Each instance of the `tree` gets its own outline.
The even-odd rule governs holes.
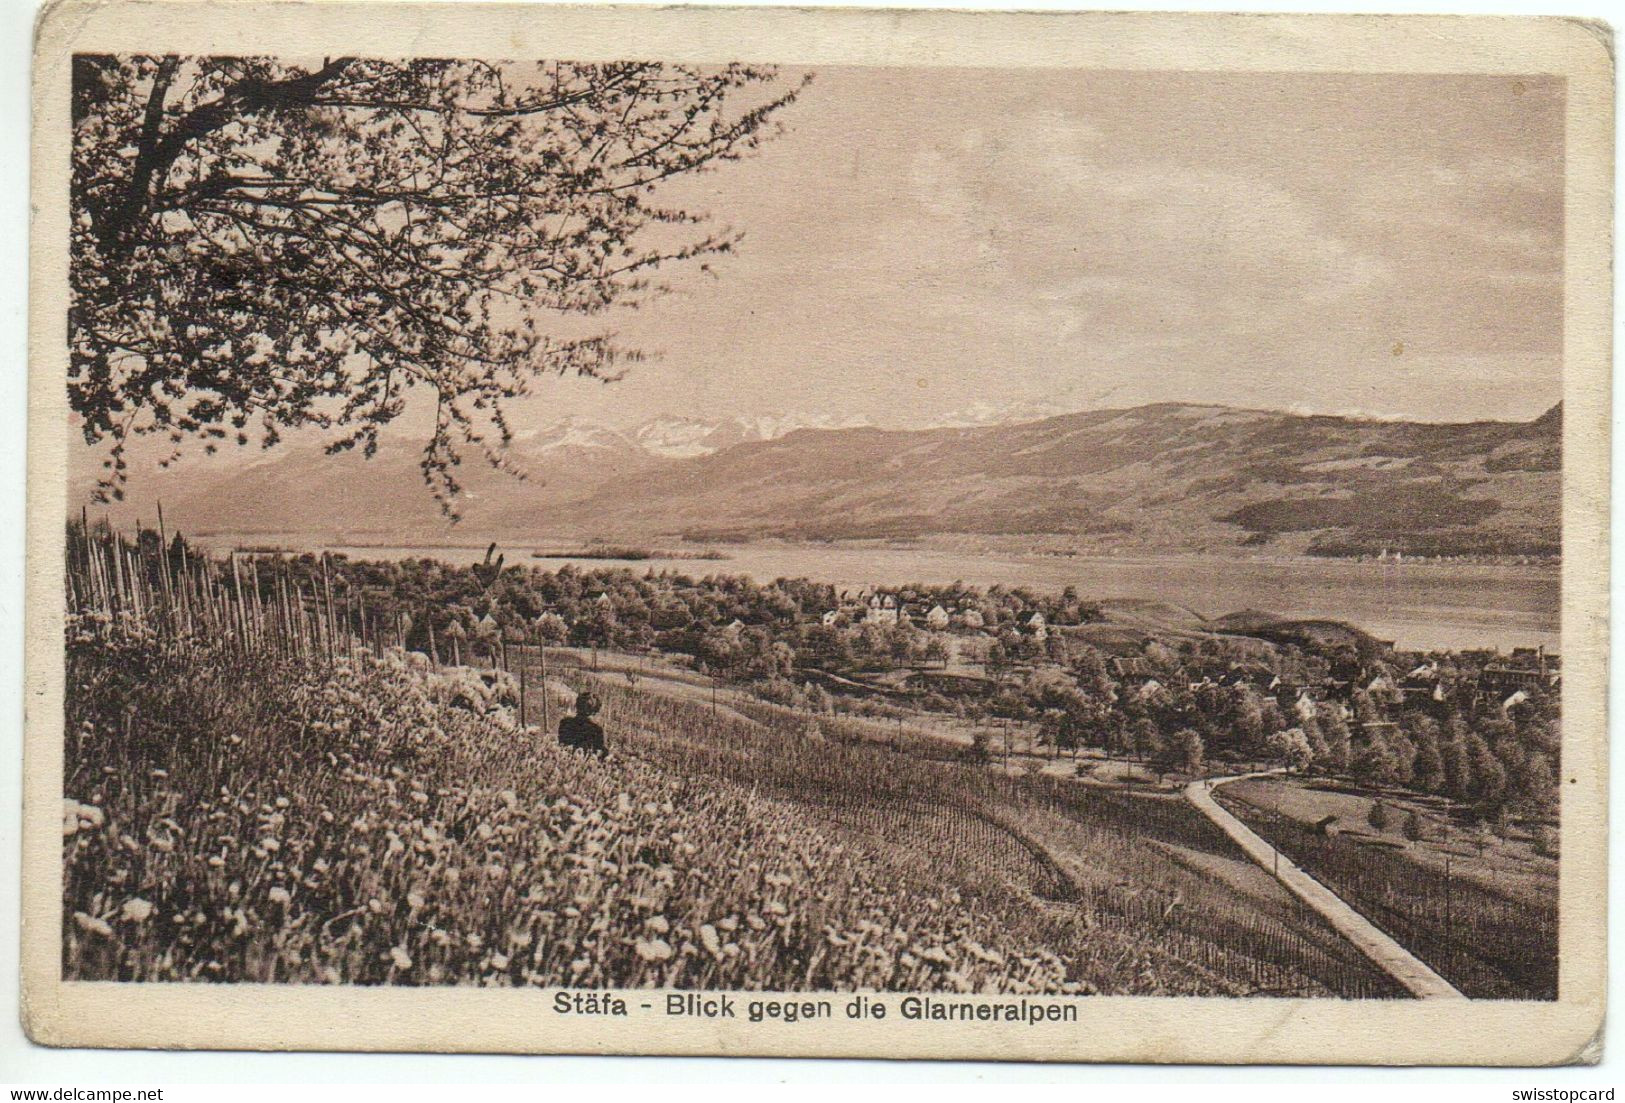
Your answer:
[[[909,661],[915,650],[914,639],[914,633],[906,627],[898,626],[891,629],[887,636],[886,653],[894,663],[903,663]]]
[[[1232,688],[1229,702],[1232,728],[1239,738],[1241,748],[1251,751],[1260,746],[1266,732],[1261,700],[1257,691],[1247,684],[1239,684]]]
[[[1328,749],[1326,764],[1329,772],[1340,773],[1348,769],[1351,763],[1352,751],[1351,735],[1347,724],[1339,711],[1334,708],[1326,711],[1322,726]]]
[[[1137,758],[1142,762],[1160,754],[1164,746],[1163,734],[1156,723],[1147,717],[1140,717],[1132,722],[1129,728],[1129,741]]]
[[[1367,781],[1377,784],[1392,784],[1396,779],[1397,768],[1395,754],[1381,728],[1372,728],[1366,732],[1366,744],[1359,754],[1355,765],[1357,773]]]
[[[618,634],[618,620],[613,605],[607,602],[592,601],[573,627],[573,634],[581,644],[600,647],[614,647]]]
[[[800,655],[803,665],[831,670],[847,669],[852,663],[852,649],[848,635],[839,629],[821,624],[815,624],[808,627],[802,637]]]
[[[1469,730],[1460,715],[1452,715],[1447,723],[1439,746],[1444,772],[1444,791],[1453,798],[1464,801],[1472,799],[1475,786],[1473,764],[1468,749]]]
[[[1352,706],[1356,721],[1363,726],[1374,724],[1382,721],[1383,717],[1378,709],[1370,692],[1365,689],[1356,689],[1351,696]]]
[[[1315,759],[1309,740],[1302,729],[1295,728],[1286,731],[1271,733],[1266,740],[1266,745],[1272,757],[1285,763],[1289,769],[1301,772],[1306,771]]]
[[[1310,763],[1323,771],[1328,770],[1331,751],[1320,724],[1314,715],[1303,717],[1301,725],[1310,753]]]
[[[1507,781],[1507,772],[1481,736],[1473,731],[1467,738],[1467,751],[1472,770],[1474,783],[1471,795],[1477,800],[1493,807],[1498,807],[1504,799]]]
[[[1114,688],[1103,655],[1095,648],[1087,644],[1078,644],[1070,651],[1070,669],[1079,686],[1086,692],[1103,697],[1109,696]]]
[[[1521,809],[1531,814],[1543,814],[1554,805],[1556,797],[1551,765],[1545,754],[1535,750],[1525,757],[1515,779],[1511,783],[1515,791],[1515,799]]]
[[[1040,720],[1040,740],[1055,752],[1074,749],[1077,745],[1076,727],[1068,713],[1064,709],[1048,708],[1043,711]]]
[[[158,432],[177,444],[190,437],[272,446],[289,427],[316,426],[327,432],[329,450],[376,450],[379,430],[403,413],[408,392],[424,388],[434,400],[434,421],[421,463],[425,480],[449,513],[464,448],[474,448],[496,467],[507,467],[504,403],[550,372],[612,379],[639,353],[561,319],[638,303],[663,290],[653,277],[669,261],[704,260],[733,248],[737,235],[700,230],[701,216],[665,205],[657,193],[661,182],[741,157],[774,132],[769,124],[800,88],[777,88],[774,69],[739,64],[707,68],[636,62],[498,64],[479,61],[331,58],[304,65],[267,58],[76,55],[73,61],[69,345],[69,399],[88,443],[112,445],[103,492],[120,495],[129,436]]]
[[[711,674],[730,673],[735,670],[743,656],[738,640],[732,635],[722,630],[711,630],[702,635],[697,644],[697,657],[703,669]]]
[[[1402,729],[1396,729],[1389,734],[1388,745],[1392,763],[1392,775],[1395,782],[1407,786],[1413,785],[1415,766],[1418,755],[1418,750],[1415,744]]]
[[[1009,665],[1009,656],[1007,648],[1001,641],[995,640],[988,647],[984,661],[984,666],[987,672],[988,676],[996,680],[1001,680]]]
[[[1391,822],[1391,817],[1387,807],[1380,799],[1372,802],[1371,806],[1368,812],[1368,824],[1379,833],[1385,831]]]
[[[1203,768],[1205,752],[1205,744],[1199,733],[1189,727],[1175,733],[1164,751],[1164,761],[1171,767],[1189,775],[1199,774]]]
[[[1405,838],[1413,843],[1425,839],[1427,835],[1424,823],[1418,812],[1412,808],[1408,813],[1403,823],[1402,830]]]
[[[1178,655],[1161,642],[1154,640],[1146,645],[1144,652],[1145,657],[1160,671],[1165,673],[1175,670],[1179,664]]]
[[[1438,724],[1430,716],[1417,718],[1413,726],[1412,738],[1417,750],[1414,768],[1414,779],[1417,786],[1428,792],[1438,793],[1445,788],[1446,776],[1443,758],[1440,749]]]

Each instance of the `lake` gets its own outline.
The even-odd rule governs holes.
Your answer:
[[[1347,621],[1408,649],[1536,646],[1559,647],[1560,576],[1557,565],[1508,565],[1473,563],[1419,563],[1399,565],[1308,558],[1234,559],[1211,556],[1074,556],[955,552],[942,549],[780,544],[726,546],[727,560],[651,559],[632,562],[573,558],[533,558],[531,547],[505,547],[510,562],[552,570],[569,561],[584,569],[624,566],[639,571],[668,569],[696,576],[717,573],[744,574],[764,582],[783,577],[804,577],[846,588],[960,581],[982,587],[997,583],[1055,592],[1072,584],[1085,599],[1149,598],[1186,606],[1207,617],[1250,608],[1292,617],[1324,617]],[[456,565],[481,561],[485,544],[429,547],[329,545],[327,549],[360,559],[436,558]],[[201,542],[223,551],[235,546],[321,547],[297,538],[218,534]]]

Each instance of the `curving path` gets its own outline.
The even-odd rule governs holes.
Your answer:
[[[1385,972],[1418,998],[1465,998],[1462,993],[1320,882],[1313,878],[1213,799],[1213,790],[1224,784],[1282,772],[1270,770],[1191,782],[1184,790],[1187,799],[1231,838],[1255,862],[1274,876],[1291,892],[1318,913]]]

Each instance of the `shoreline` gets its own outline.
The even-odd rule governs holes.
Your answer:
[[[1559,576],[1563,562],[1561,556],[1523,556],[1421,557],[1385,562],[1373,556],[1321,556],[1298,553],[1266,555],[1221,551],[1135,549],[1120,551],[1062,551],[1037,548],[951,547],[938,544],[861,541],[808,541],[766,540],[722,545],[700,551],[675,550],[667,547],[643,548],[634,542],[604,542],[614,548],[635,547],[646,555],[610,556],[588,544],[578,548],[541,547],[529,540],[489,537],[477,539],[434,541],[324,534],[308,535],[277,532],[199,531],[187,538],[221,552],[258,551],[291,554],[358,551],[483,552],[494,543],[497,551],[539,560],[560,561],[577,559],[619,563],[670,562],[729,562],[754,552],[914,555],[934,559],[953,557],[1089,565],[1153,565],[1174,562],[1261,567],[1369,567],[1400,572],[1410,569],[1491,569]]]
[[[1059,592],[1071,586],[1084,600],[1107,602],[1122,599],[1184,605],[1206,620],[1241,611],[1265,611],[1287,619],[1324,619],[1344,622],[1416,652],[1531,646],[1561,647],[1561,573],[1555,565],[1463,563],[1386,564],[1302,556],[1247,557],[1200,554],[1073,557],[982,550],[958,551],[926,546],[767,543],[726,546],[727,561],[661,559],[615,560],[587,557],[532,559],[533,544],[497,544],[512,564],[548,571],[570,564],[579,569],[741,576],[761,582],[794,577],[851,591],[954,584]],[[325,544],[284,537],[288,554],[329,550],[359,560],[433,559],[455,566],[482,562],[489,542],[434,545],[392,544]],[[232,551],[236,532],[196,538],[199,545],[222,553]],[[256,543],[263,547],[274,543],[262,535]]]

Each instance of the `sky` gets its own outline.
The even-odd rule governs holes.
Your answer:
[[[664,414],[701,417],[795,415],[910,429],[980,405],[1036,405],[1068,411],[1174,401],[1437,421],[1534,418],[1561,398],[1563,85],[1559,77],[1258,74],[836,67],[822,69],[781,117],[786,130],[744,160],[673,184],[663,197],[743,233],[741,246],[702,274],[694,264],[663,269],[673,293],[639,310],[602,319],[627,344],[657,355],[612,384],[572,378],[544,380],[508,413],[516,430],[545,427],[569,415],[625,428]],[[167,448],[144,440],[131,449],[133,479],[151,478]],[[427,401],[389,432],[418,443],[427,436]],[[74,468],[96,470],[102,450],[85,450]],[[202,467],[242,462],[228,451]]]
[[[980,402],[1045,402],[1073,410],[1171,400],[1434,420],[1535,417],[1559,399],[1562,332],[1562,81],[1536,77],[1161,73],[824,68],[783,118],[788,130],[752,157],[673,191],[746,235],[739,252],[716,265],[715,279],[675,277],[676,293],[618,326],[623,338],[662,355],[609,387],[579,380],[546,385],[522,418],[547,421],[567,413],[624,424],[657,414],[808,412],[907,427]]]

